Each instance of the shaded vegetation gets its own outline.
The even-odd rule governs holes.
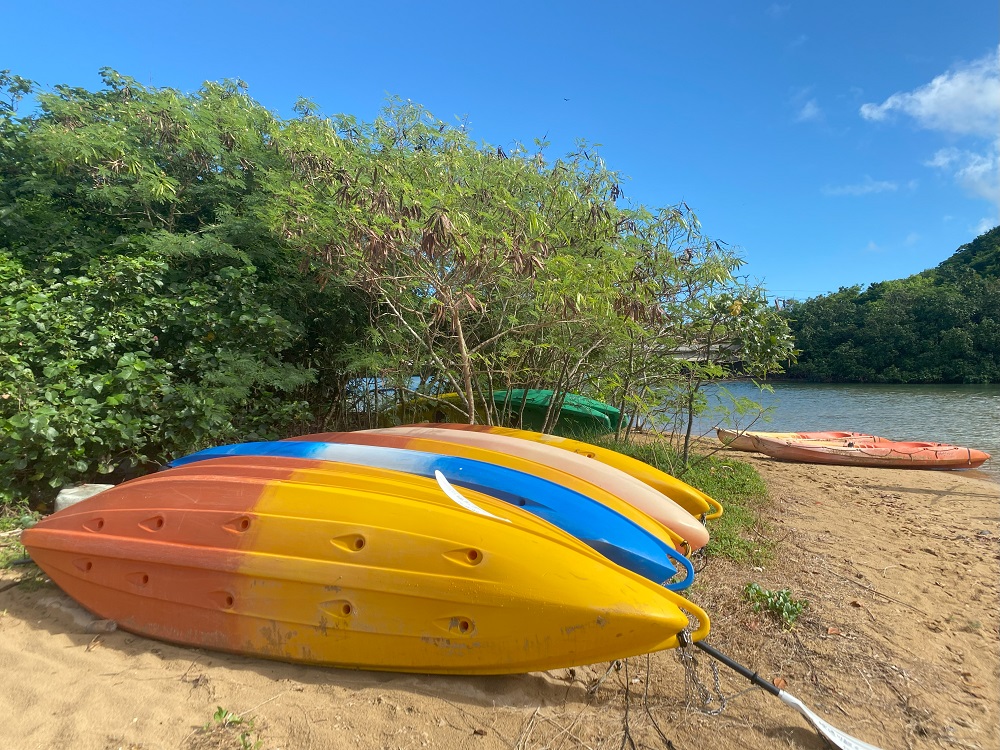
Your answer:
[[[11,567],[14,562],[22,560],[27,557],[26,551],[20,541],[20,531],[33,525],[41,518],[39,514],[30,510],[25,503],[18,503],[7,506],[0,505],[0,569]]]
[[[788,366],[787,377],[830,382],[911,383],[1000,383],[1000,226],[962,247],[935,268],[904,279],[873,284],[864,290],[857,286],[792,304],[785,312],[800,353],[797,362]]]

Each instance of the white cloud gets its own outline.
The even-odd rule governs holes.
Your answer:
[[[952,165],[956,160],[961,152],[957,148],[950,147],[941,149],[929,160],[924,162],[924,166],[945,169]]]
[[[861,106],[860,113],[864,119],[883,122],[893,112],[900,112],[911,117],[924,128],[962,135],[978,135],[995,136],[1000,130],[1000,74],[997,67],[1000,62],[1000,47],[997,52],[989,54],[979,59],[935,77],[932,81],[911,91],[894,93],[880,104],[866,103]]]
[[[788,45],[792,49],[799,47],[803,45],[808,41],[809,37],[804,34],[800,34]]]
[[[957,180],[968,192],[1000,203],[1000,159],[995,151],[991,154],[981,154],[967,153],[962,165],[955,174]]]
[[[997,218],[984,217],[979,221],[974,230],[975,236],[978,236],[992,229],[998,225]]]
[[[910,231],[902,240],[891,240],[888,247],[884,247],[878,244],[873,240],[869,240],[865,248],[865,252],[870,253],[875,253],[892,252],[896,250],[901,246],[907,248],[913,247],[919,243],[921,239],[921,235],[914,231]]]
[[[767,13],[773,18],[777,19],[782,17],[792,7],[788,4],[780,4],[776,2],[770,5],[767,9]]]
[[[951,147],[939,149],[930,160],[924,162],[925,166],[952,172],[956,182],[972,195],[990,200],[1000,204],[1000,154],[996,144],[983,154]]]
[[[1000,46],[997,51],[941,74],[928,83],[908,92],[896,92],[880,104],[866,103],[860,109],[861,117],[871,121],[885,121],[894,113],[901,113],[910,117],[921,127],[955,136],[964,136],[977,142],[970,147],[961,148],[954,146],[939,149],[931,158],[924,161],[925,166],[950,173],[956,183],[973,196],[987,199],[1000,207],[1000,66]]]
[[[801,107],[796,117],[796,122],[804,122],[817,120],[822,118],[822,112],[815,99],[810,99]]]
[[[828,186],[822,189],[824,194],[832,196],[841,196],[845,195],[860,196],[874,193],[891,192],[898,190],[898,183],[890,181],[879,181],[873,180],[870,176],[866,176],[864,180],[860,183],[851,185],[835,186]]]

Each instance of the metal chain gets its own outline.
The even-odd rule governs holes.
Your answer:
[[[708,557],[705,553],[704,548],[700,548],[700,549],[693,551],[688,557],[696,574],[701,573],[706,567],[708,563]]]
[[[713,679],[713,686],[711,692],[698,675],[697,669],[698,663],[691,647],[687,646],[676,649],[678,659],[681,663],[685,674],[685,698],[688,706],[696,705],[697,711],[710,716],[716,716],[722,714],[728,706],[728,702],[756,688],[752,686],[728,696],[723,693],[720,680],[718,665],[714,660],[710,663]],[[713,702],[718,702],[718,708],[709,708]]]

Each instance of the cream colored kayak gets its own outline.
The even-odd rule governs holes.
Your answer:
[[[609,492],[655,519],[675,532],[692,551],[702,547],[710,540],[706,527],[674,501],[635,478],[616,468],[599,463],[583,456],[547,445],[495,434],[417,425],[372,430],[362,431],[371,433],[398,434],[455,442],[508,453],[570,473]]]
[[[878,439],[864,433],[836,431],[788,432],[741,431],[716,428],[718,438],[726,447],[736,450],[757,452],[753,438],[758,437],[773,440],[831,440],[855,437],[865,437]]]
[[[720,503],[696,488],[644,462],[610,449],[570,438],[520,429],[492,426],[460,424],[434,424],[429,426],[497,434],[541,443],[582,455],[618,469],[636,478],[670,498],[694,516],[705,516],[708,520],[722,516],[723,509]]]

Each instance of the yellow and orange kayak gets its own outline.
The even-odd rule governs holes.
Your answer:
[[[23,533],[22,540],[34,560],[68,594],[99,617],[114,620],[125,630],[175,643],[295,662],[366,669],[459,674],[515,673],[598,662],[674,647],[691,614],[700,621],[694,640],[705,637],[710,624],[702,611],[679,595],[613,563],[569,534],[515,506],[466,489],[460,504],[433,480],[390,470],[295,458],[246,456],[198,461],[119,485],[46,518]]]
[[[576,476],[605,490],[650,516],[674,532],[693,550],[703,547],[709,541],[709,533],[703,524],[673,500],[619,469],[597,462],[578,454],[543,444],[497,434],[459,429],[454,425],[430,426],[425,424],[361,431],[378,434],[395,434],[454,442],[506,453],[528,459]]]
[[[494,426],[459,424],[434,424],[428,426],[484,432],[538,442],[585,456],[625,472],[667,496],[694,516],[704,516],[708,519],[719,518],[723,512],[721,504],[700,490],[644,462],[610,449],[570,438],[525,430]]]

